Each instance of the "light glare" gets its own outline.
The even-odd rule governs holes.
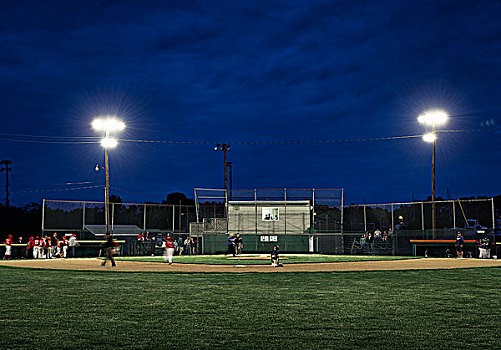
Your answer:
[[[430,110],[418,116],[418,122],[422,124],[435,126],[437,125],[441,125],[447,122],[448,116],[446,112],[441,110]]]
[[[423,136],[423,140],[426,142],[431,143],[435,141],[436,139],[436,135],[433,133],[428,133],[424,135]]]
[[[125,129],[125,123],[113,116],[106,116],[108,117],[97,118],[93,120],[92,125],[93,129],[97,131],[110,131],[108,132],[117,131],[121,131]]]
[[[108,137],[101,139],[101,146],[104,148],[115,148],[118,144],[118,143],[117,139]]]

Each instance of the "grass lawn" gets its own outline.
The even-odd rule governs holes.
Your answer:
[[[395,260],[419,258],[421,257],[399,256],[379,256],[361,255],[357,256],[351,255],[344,256],[334,255],[322,255],[318,254],[304,255],[286,255],[281,255],[282,262],[285,264],[304,263],[317,263],[340,262],[368,261],[385,260]],[[270,264],[270,257],[265,255],[264,259],[256,259],[257,255],[246,256],[244,255],[235,259],[224,255],[195,255],[191,256],[183,255],[181,256],[174,256],[174,263],[216,264],[235,265],[239,264],[252,265],[266,265]],[[163,257],[159,256],[140,256],[136,257],[121,257],[115,258],[119,260],[154,262],[163,262]]]
[[[220,274],[85,272],[23,269],[0,267],[2,311],[0,315],[0,349],[55,348],[61,349],[116,348],[140,349],[173,348],[212,349],[216,348],[251,349],[392,348],[468,348],[489,349],[500,348],[501,268],[489,268],[454,270],[355,272],[336,273]]]

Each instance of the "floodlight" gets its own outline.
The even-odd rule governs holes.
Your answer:
[[[126,128],[125,127],[125,123],[113,116],[105,116],[107,117],[97,118],[92,122],[92,126],[94,130],[101,131],[105,131],[110,132],[117,131],[121,131]]]
[[[99,171],[99,166],[98,163],[95,167],[95,171]]]
[[[116,147],[118,143],[117,139],[108,137],[101,139],[101,146],[106,149],[111,148],[112,148]]]
[[[435,126],[444,124],[447,120],[448,116],[446,112],[441,110],[431,110],[426,112],[419,116],[418,117],[418,122],[422,124]]]
[[[428,133],[424,135],[423,136],[423,140],[426,142],[433,143],[436,139],[436,134],[434,133]]]

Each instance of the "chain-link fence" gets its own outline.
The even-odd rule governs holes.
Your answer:
[[[111,234],[119,229],[123,233],[123,226],[135,227],[141,231],[189,233],[190,223],[196,222],[195,205],[155,204],[123,203],[109,203],[110,211],[110,220],[108,224]],[[42,231],[86,231],[91,226],[106,226],[105,202],[76,201],[44,200],[42,212]]]
[[[134,233],[149,231],[160,236],[168,232],[176,237],[195,237],[198,244],[196,252],[210,254],[227,250],[225,237],[226,233],[240,233],[248,243],[243,251],[252,252],[267,252],[271,242],[280,242],[282,251],[297,252],[309,252],[333,254],[356,254],[449,256],[454,248],[453,242],[457,231],[461,231],[465,237],[467,254],[475,256],[474,242],[482,235],[493,235],[496,224],[496,213],[493,198],[400,203],[372,204],[342,206],[342,190],[338,197],[333,190],[298,190],[233,190],[232,201],[225,202],[225,195],[220,202],[213,198],[206,198],[207,202],[198,202],[194,205],[110,203],[110,232],[125,234],[130,231],[130,238],[124,238],[131,242],[126,253],[151,251],[151,246],[135,241]],[[101,202],[84,202],[44,200],[42,227],[44,231],[89,232],[97,226],[105,227],[105,204]],[[372,243],[362,236],[369,232],[375,235]],[[433,230],[432,210],[436,210],[436,224]]]
[[[492,230],[495,226],[495,211],[493,198],[485,199],[468,199],[427,202],[394,203],[380,204],[351,205],[344,208],[344,232],[359,232],[374,231],[375,229],[386,230],[417,231],[426,232],[433,229],[432,213],[435,209],[436,217],[435,230],[437,234],[460,229],[483,230]]]

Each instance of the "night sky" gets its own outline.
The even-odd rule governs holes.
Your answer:
[[[214,143],[230,143],[229,161],[233,161],[233,187],[242,189],[261,188],[344,188],[346,203],[378,203],[426,198],[431,192],[431,166],[432,146],[420,138],[380,139],[389,137],[423,135],[427,129],[417,122],[418,115],[431,108],[445,109],[451,117],[442,130],[463,130],[437,134],[437,196],[500,195],[501,150],[500,113],[501,43],[501,2],[497,1],[197,1],[177,1],[2,1],[0,7],[0,99],[1,103],[0,158],[13,161],[10,177],[11,204],[19,205],[44,199],[103,200],[103,188],[80,188],[104,185],[104,171],[94,171],[96,163],[103,164],[104,153],[90,125],[96,115],[116,114],[128,125],[117,148],[110,151],[111,191],[127,202],[161,201],[168,192],[181,191],[193,197],[193,187],[223,188],[223,153],[213,151]],[[0,201],[4,199],[5,173],[0,173]],[[133,142],[124,140],[154,140],[166,143]]]

